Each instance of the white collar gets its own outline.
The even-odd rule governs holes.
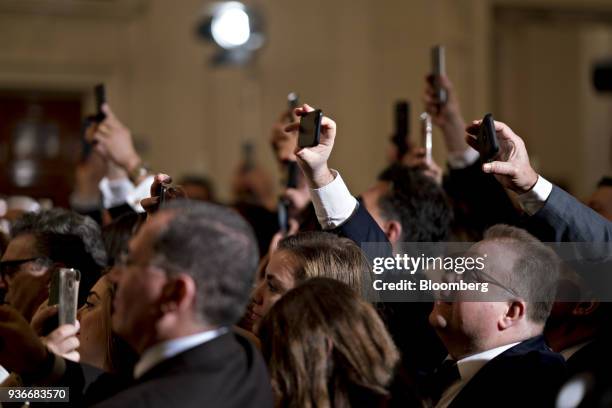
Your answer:
[[[171,358],[183,352],[212,340],[230,331],[226,326],[221,328],[202,332],[162,342],[155,345],[149,348],[142,354],[140,359],[134,368],[134,378],[137,379],[139,378],[152,368],[163,361]]]
[[[521,342],[517,342],[498,347],[475,354],[463,358],[458,360],[457,364],[461,379],[462,382],[466,383],[487,363],[507,350],[519,344]]]

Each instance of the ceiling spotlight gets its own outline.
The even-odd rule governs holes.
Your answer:
[[[248,40],[250,36],[250,30],[249,17],[242,3],[232,1],[223,4],[219,7],[212,19],[211,27],[211,31],[213,39],[221,48],[229,49],[244,45]]]
[[[252,58],[256,50],[262,47],[264,43],[263,22],[261,16],[252,6],[248,7],[239,1],[216,2],[205,8],[202,19],[197,26],[197,33],[199,37],[214,43],[218,50],[211,61],[216,65],[223,64],[244,64]]]

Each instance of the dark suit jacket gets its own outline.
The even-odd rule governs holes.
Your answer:
[[[350,239],[360,246],[364,249],[367,257],[371,261],[376,257],[389,257],[393,255],[393,249],[384,232],[383,232],[362,203],[359,203],[357,208],[348,220],[331,232]],[[370,250],[363,247],[363,243],[380,243]]]
[[[568,374],[572,376],[579,373],[587,371],[596,372],[602,372],[608,369],[612,364],[612,357],[610,354],[609,349],[612,339],[610,335],[596,338],[576,352],[567,360]]]
[[[119,407],[221,407],[225,408],[262,407],[273,407],[273,399],[267,371],[260,354],[249,341],[232,333],[228,333],[178,355],[155,366],[125,390],[95,406],[100,408]]]
[[[612,223],[558,187],[554,185],[552,191],[544,206],[529,219],[529,230],[543,241],[562,242],[612,242]]]
[[[446,355],[446,350],[427,320],[433,306],[429,300],[421,302],[399,302],[379,303],[377,307],[403,357],[403,367],[408,377],[416,377],[433,369],[436,364]],[[370,262],[376,257],[393,257],[393,249],[386,236],[364,206],[361,204],[346,222],[332,231],[354,241],[363,248]],[[379,243],[373,247],[363,246],[364,243]]]
[[[566,369],[565,362],[562,356],[551,351],[544,342],[543,336],[538,336],[522,342],[506,351],[487,363],[476,374],[464,387],[450,404],[448,408],[471,407],[546,407],[553,406],[558,389],[563,383],[566,377]]]

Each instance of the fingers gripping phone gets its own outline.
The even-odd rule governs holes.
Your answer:
[[[432,66],[433,84],[435,88],[436,98],[442,106],[447,102],[447,94],[446,89],[443,88],[440,83],[440,76],[446,75],[445,64],[445,50],[443,46],[437,45],[432,48],[431,53],[431,62]]]
[[[76,318],[78,295],[80,279],[80,271],[70,268],[58,268],[53,274],[51,279],[48,305],[58,305],[58,313],[59,325],[68,324],[75,324]]]
[[[94,91],[96,104],[96,110],[95,121],[99,123],[106,119],[106,114],[102,110],[102,105],[106,103],[106,92],[104,84],[99,84],[94,87]]]
[[[301,117],[300,121],[298,141],[298,147],[301,148],[317,146],[320,142],[320,135],[322,115],[322,111],[319,109],[307,113]]]
[[[496,157],[499,152],[499,145],[495,129],[494,120],[491,113],[487,113],[483,119],[478,132],[477,141],[478,150],[482,161],[485,162],[490,162]]]

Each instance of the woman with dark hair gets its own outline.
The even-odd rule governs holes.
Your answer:
[[[73,356],[83,362],[105,371],[129,378],[132,374],[132,370],[137,358],[136,354],[119,338],[112,332],[111,319],[114,310],[112,305],[116,289],[114,284],[109,280],[108,275],[125,252],[130,238],[137,230],[144,220],[143,215],[134,213],[123,215],[107,226],[103,228],[103,239],[109,262],[109,266],[88,293],[86,301],[77,311],[77,319],[80,325],[80,329],[76,335],[79,341],[75,342],[60,336],[47,335],[46,342],[56,341],[55,349],[65,351],[66,356]],[[49,307],[44,305],[33,319],[33,327],[43,327],[42,322],[57,313],[57,307]],[[70,350],[65,349],[72,344],[78,344],[78,348]]]
[[[363,252],[353,241],[325,232],[304,232],[284,238],[280,241],[276,250],[270,254],[262,276],[258,276],[258,283],[252,295],[251,302],[243,319],[239,326],[256,334],[259,321],[268,311],[285,293],[308,279],[316,277],[326,277],[345,283],[359,295],[367,299],[372,299],[373,294],[371,282],[371,273],[370,266]]]
[[[263,355],[267,362],[278,407],[322,408],[366,406],[371,407],[386,406],[390,399],[390,388],[399,359],[399,354],[395,345],[375,309],[347,285],[332,279],[313,278],[290,291],[274,305],[261,322],[260,333]]]
[[[80,345],[78,350],[82,361],[108,372],[131,375],[133,367],[136,361],[136,355],[125,343],[112,332],[111,319],[113,312],[112,305],[116,289],[114,284],[108,279],[108,273],[100,278],[89,293],[86,302],[78,311],[77,317],[80,323],[80,329],[78,334]],[[121,216],[103,228],[102,232],[110,266],[109,271],[118,266],[116,264],[127,250],[129,240],[139,228],[147,217],[143,214],[129,213]]]

